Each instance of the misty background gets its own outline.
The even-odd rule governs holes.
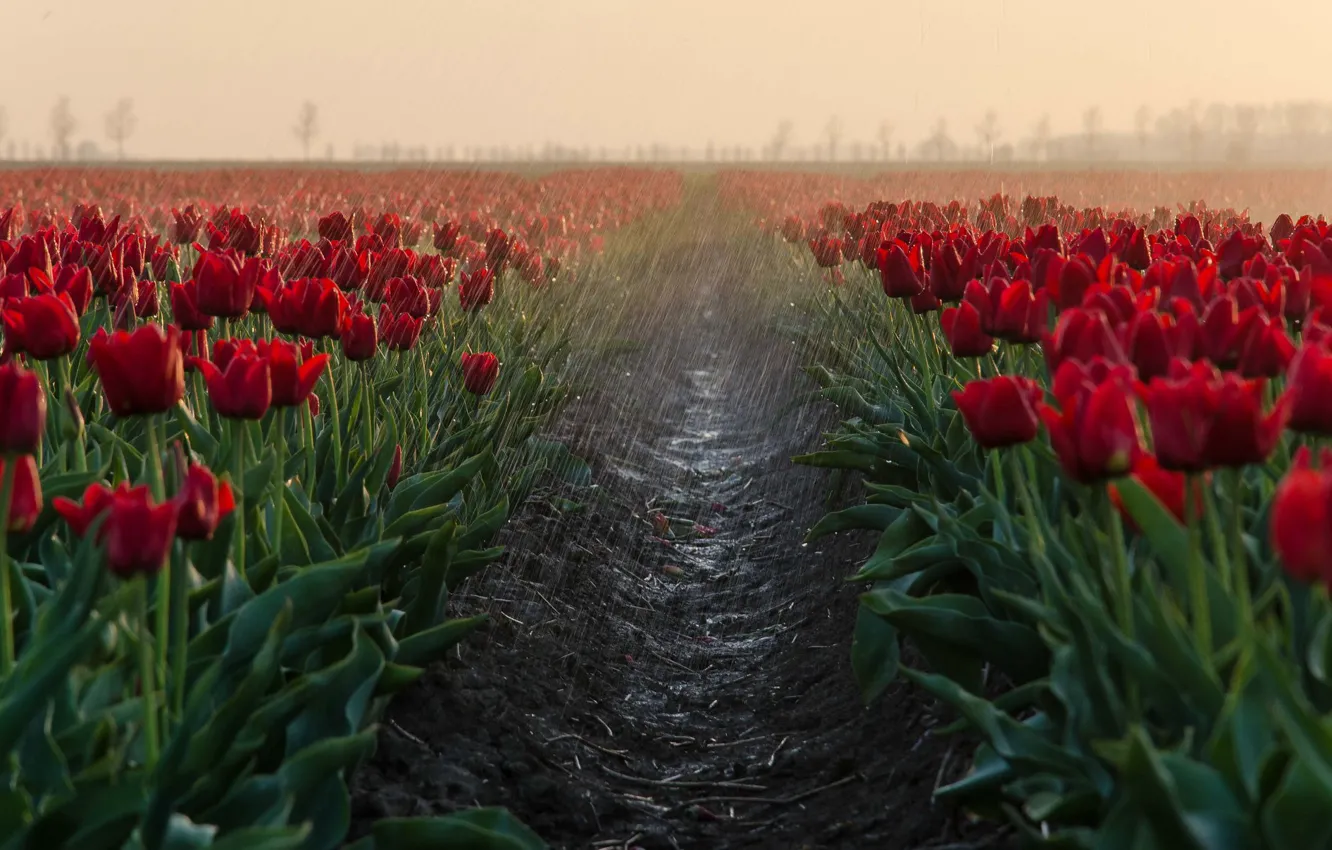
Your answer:
[[[1097,5],[1018,0],[948,4],[854,0],[828,5],[770,0],[404,0],[373,5],[345,0],[234,0],[222,5],[134,0],[107,4],[79,1],[20,4],[4,13],[11,73],[24,82],[0,93],[0,158],[25,161],[170,160],[508,161],[537,160],[645,161],[1032,162],[1332,163],[1332,105],[1319,62],[1332,18],[1332,4],[1260,6],[1233,0],[1168,5],[1137,0]]]

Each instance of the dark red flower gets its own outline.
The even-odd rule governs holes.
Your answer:
[[[64,497],[56,497],[52,502],[52,507],[65,521],[74,535],[81,538],[85,536],[90,526],[110,505],[115,491],[104,483],[97,482],[89,485],[85,490],[80,503]],[[121,481],[116,490],[127,492],[130,488],[129,482]]]
[[[957,357],[979,357],[990,353],[994,344],[993,338],[985,334],[982,330],[980,313],[972,303],[964,302],[959,306],[944,309],[941,316],[941,324],[944,336],[948,341],[953,355]]]
[[[1192,360],[1196,354],[1199,325],[1196,316],[1187,312],[1177,318],[1169,314],[1140,310],[1129,323],[1119,329],[1119,340],[1130,362],[1134,364],[1141,380],[1145,381],[1166,375],[1169,371],[1171,362],[1176,359]]]
[[[1132,393],[1124,380],[1107,379],[1095,387],[1088,383],[1061,397],[1057,395],[1060,409],[1042,404],[1040,412],[1050,434],[1051,443],[1066,473],[1078,482],[1089,483],[1125,475],[1131,470],[1142,451],[1140,430],[1134,411]],[[1077,369],[1077,365],[1071,362],[1060,368]]]
[[[1322,346],[1305,344],[1291,361],[1287,377],[1287,393],[1290,399],[1290,415],[1288,426],[1292,431],[1323,436],[1332,436],[1332,353]]]
[[[235,253],[205,252],[199,258],[194,268],[193,277],[197,286],[197,308],[207,315],[226,318],[238,318],[246,315],[255,299],[257,290],[261,288],[269,290],[278,288],[281,284],[279,272],[264,261],[253,257],[244,260]]]
[[[400,478],[402,469],[402,449],[400,444],[395,447],[394,456],[386,478],[386,486],[391,490],[395,488]]]
[[[464,386],[467,391],[476,395],[484,395],[490,392],[497,380],[500,365],[496,356],[488,351],[480,353],[462,353],[461,360]]]
[[[212,329],[214,318],[198,309],[197,294],[197,284],[193,279],[184,283],[171,283],[170,288],[170,300],[174,322],[184,331],[198,331]]]
[[[402,351],[411,350],[417,343],[425,320],[414,318],[405,313],[394,314],[386,305],[380,312],[378,321],[381,341],[389,350]]]
[[[221,520],[235,509],[234,495],[229,483],[217,479],[208,467],[198,464],[191,464],[180,489],[173,500],[177,508],[177,520],[176,535],[184,540],[211,540]]]
[[[1037,407],[1043,397],[1043,392],[1036,382],[1020,376],[999,376],[991,379],[971,381],[960,391],[953,391],[952,396],[966,425],[978,444],[985,449],[1000,448],[1031,441],[1037,434],[1039,423]]]
[[[2,318],[6,353],[22,352],[37,360],[48,360],[67,355],[74,351],[80,341],[80,328],[78,316],[69,296],[65,294],[45,294],[18,299],[11,299],[5,305]]]
[[[1296,457],[1293,467],[1278,485],[1272,504],[1269,535],[1272,545],[1286,571],[1301,581],[1320,580],[1325,583],[1332,579],[1332,451],[1323,450],[1319,469],[1311,468],[1311,456],[1308,448],[1302,448]]]
[[[15,472],[7,521],[7,530],[12,533],[26,533],[32,529],[41,513],[43,502],[40,478],[34,456],[29,454],[0,457],[0,477],[4,474],[6,464],[15,464]]]
[[[348,308],[347,299],[331,279],[304,278],[293,281],[272,295],[265,298],[267,309],[275,328],[282,332],[299,334],[314,339],[338,336]]]
[[[461,306],[464,311],[474,312],[491,303],[494,295],[494,273],[488,268],[483,266],[470,273],[464,272],[460,275],[459,294]]]
[[[1140,455],[1131,472],[1131,478],[1154,495],[1181,524],[1187,520],[1185,499],[1186,477],[1184,473],[1168,470],[1161,466],[1154,455],[1144,453]],[[1112,484],[1108,487],[1111,500],[1125,521],[1132,527],[1136,528],[1136,523],[1124,507],[1121,495],[1116,485]],[[1197,481],[1194,488],[1193,511],[1197,512],[1201,510],[1203,496],[1202,481]]]
[[[368,360],[374,357],[377,348],[378,338],[377,324],[374,316],[365,314],[358,309],[354,312],[349,312],[345,318],[340,337],[342,349],[347,359],[356,362]]]
[[[99,377],[109,406],[117,416],[160,413],[172,409],[184,396],[184,363],[179,340],[180,330],[172,325],[164,329],[156,324],[147,324],[132,333],[119,331],[106,336],[94,336],[90,343],[90,357]]]
[[[0,366],[0,456],[35,453],[39,449],[46,421],[47,405],[45,392],[37,375],[23,368],[13,361]]]
[[[1053,375],[1065,359],[1088,361],[1098,355],[1114,362],[1126,362],[1126,358],[1106,317],[1101,311],[1076,308],[1062,313],[1056,323],[1054,332],[1042,334],[1042,345],[1048,367]]]
[[[1048,303],[1049,295],[1048,290],[1042,289],[1033,294],[1030,282],[1026,280],[1018,280],[1004,286],[1000,291],[992,320],[994,336],[1007,342],[1018,344],[1030,344],[1039,342],[1047,326]]]
[[[219,415],[226,418],[258,420],[269,410],[273,398],[269,362],[262,357],[243,355],[232,356],[224,369],[208,361],[199,361],[197,365],[205,377],[210,401]]]
[[[112,495],[101,535],[106,547],[107,565],[111,572],[122,579],[128,579],[138,575],[154,575],[162,569],[175,536],[178,519],[178,505],[171,501],[155,503],[147,487],[141,486],[115,491]]]
[[[260,341],[257,346],[261,357],[265,358],[269,363],[272,392],[271,405],[278,408],[298,406],[305,403],[330,359],[328,354],[306,356],[297,346],[276,338],[270,341]]]
[[[1186,472],[1197,472],[1216,467],[1235,467],[1264,462],[1274,448],[1289,415],[1289,396],[1283,396],[1269,414],[1262,410],[1263,381],[1245,380],[1232,373],[1221,373],[1210,363],[1200,361],[1189,366],[1177,361],[1167,378],[1155,378],[1140,388],[1151,425],[1155,453],[1164,468]]]
[[[892,298],[909,298],[919,294],[925,290],[924,272],[919,245],[912,245],[907,253],[899,242],[884,242],[877,250],[877,261],[885,294]]]

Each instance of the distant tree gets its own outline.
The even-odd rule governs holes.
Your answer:
[[[71,158],[72,150],[71,141],[78,124],[73,115],[69,97],[61,96],[57,101],[50,115],[50,127],[53,143],[53,152],[54,158],[65,161]]]
[[[1152,119],[1152,110],[1144,104],[1137,109],[1134,117],[1135,131],[1138,147],[1138,158],[1142,161],[1146,160],[1147,147],[1150,140],[1150,127]]]
[[[999,126],[997,113],[993,110],[988,110],[982,120],[975,128],[976,133],[981,149],[982,156],[990,162],[994,162],[995,154],[995,146],[1002,134]]]
[[[948,133],[946,119],[940,118],[936,123],[932,133],[922,142],[921,149],[925,158],[940,161],[950,158],[956,150],[956,145]]]
[[[1203,147],[1206,136],[1206,131],[1204,125],[1204,116],[1197,101],[1193,101],[1189,105],[1187,112],[1188,119],[1187,130],[1187,138],[1189,157],[1190,162],[1197,163],[1203,159]]]
[[[1234,106],[1235,139],[1231,147],[1230,159],[1241,162],[1249,162],[1253,158],[1257,132],[1261,122],[1261,113],[1258,107],[1251,105],[1242,104]]]
[[[781,161],[789,148],[794,132],[794,123],[789,120],[782,120],[778,125],[768,145],[767,156],[772,161]]]
[[[877,138],[880,148],[881,158],[885,161],[891,160],[893,135],[894,129],[892,123],[885,121],[880,123],[877,133]]]
[[[839,147],[844,131],[842,121],[839,116],[834,115],[829,120],[824,132],[827,142],[828,157],[829,161],[836,161]]]
[[[124,143],[133,133],[136,127],[137,122],[132,99],[122,97],[105,117],[107,138],[115,144],[118,159],[124,160]]]
[[[1310,137],[1316,133],[1319,117],[1317,103],[1302,101],[1285,104],[1283,109],[1286,128],[1294,148],[1294,158],[1305,159],[1308,155]]]
[[[7,134],[8,128],[7,112],[4,107],[0,107],[0,140],[4,140]],[[8,158],[13,159],[12,151],[14,143],[11,139],[9,145],[11,152]]]
[[[1051,123],[1048,115],[1043,115],[1035,125],[1033,129],[1031,143],[1034,159],[1043,161],[1049,159],[1049,153],[1051,133]]]
[[[305,160],[310,160],[310,151],[312,143],[319,132],[318,117],[318,107],[312,101],[305,101],[298,112],[297,121],[293,128],[293,132],[302,147]]]
[[[1086,147],[1086,156],[1089,161],[1094,159],[1097,154],[1097,146],[1102,127],[1102,115],[1100,107],[1093,106],[1085,110],[1082,118]]]

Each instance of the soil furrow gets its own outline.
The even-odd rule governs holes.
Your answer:
[[[899,686],[868,710],[860,705],[847,661],[857,588],[845,583],[869,541],[845,537],[804,546],[801,536],[826,508],[827,476],[788,460],[816,445],[824,410],[789,405],[802,390],[799,348],[773,328],[774,308],[787,302],[764,275],[752,239],[716,214],[710,194],[700,189],[675,219],[663,217],[658,249],[633,280],[634,295],[617,316],[619,337],[642,343],[598,363],[586,382],[595,388],[570,405],[553,431],[594,466],[596,490],[565,495],[584,501],[581,513],[558,512],[547,502],[526,505],[508,535],[511,556],[454,600],[458,613],[491,612],[491,628],[396,702],[376,758],[357,776],[356,819],[441,812],[475,804],[507,806],[556,847],[913,847],[964,839],[971,830],[930,799],[949,742],[933,739],[934,708]]]

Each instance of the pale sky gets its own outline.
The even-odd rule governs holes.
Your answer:
[[[117,0],[8,0],[1,16],[8,81],[0,101],[8,116],[8,139],[50,147],[49,116],[57,95],[68,95],[79,123],[76,140],[90,139],[106,150],[105,115],[119,97],[133,97],[139,124],[126,149],[133,157],[292,158],[301,151],[291,129],[301,102],[310,98],[321,110],[317,153],[331,143],[342,158],[358,143],[445,146],[558,143],[612,148],[641,144],[762,146],[783,118],[795,122],[794,145],[812,144],[834,114],[842,118],[846,140],[872,140],[882,120],[895,125],[894,139],[914,145],[941,116],[959,140],[970,142],[974,125],[989,107],[998,112],[1005,142],[1025,137],[1042,114],[1049,113],[1055,133],[1077,131],[1084,108],[1100,105],[1107,129],[1128,129],[1141,102],[1160,112],[1194,99],[1242,102],[1331,98],[1322,59],[1332,27],[1332,3],[1256,3],[1251,0],[1115,0],[1105,3],[1076,0],[586,0]]]

